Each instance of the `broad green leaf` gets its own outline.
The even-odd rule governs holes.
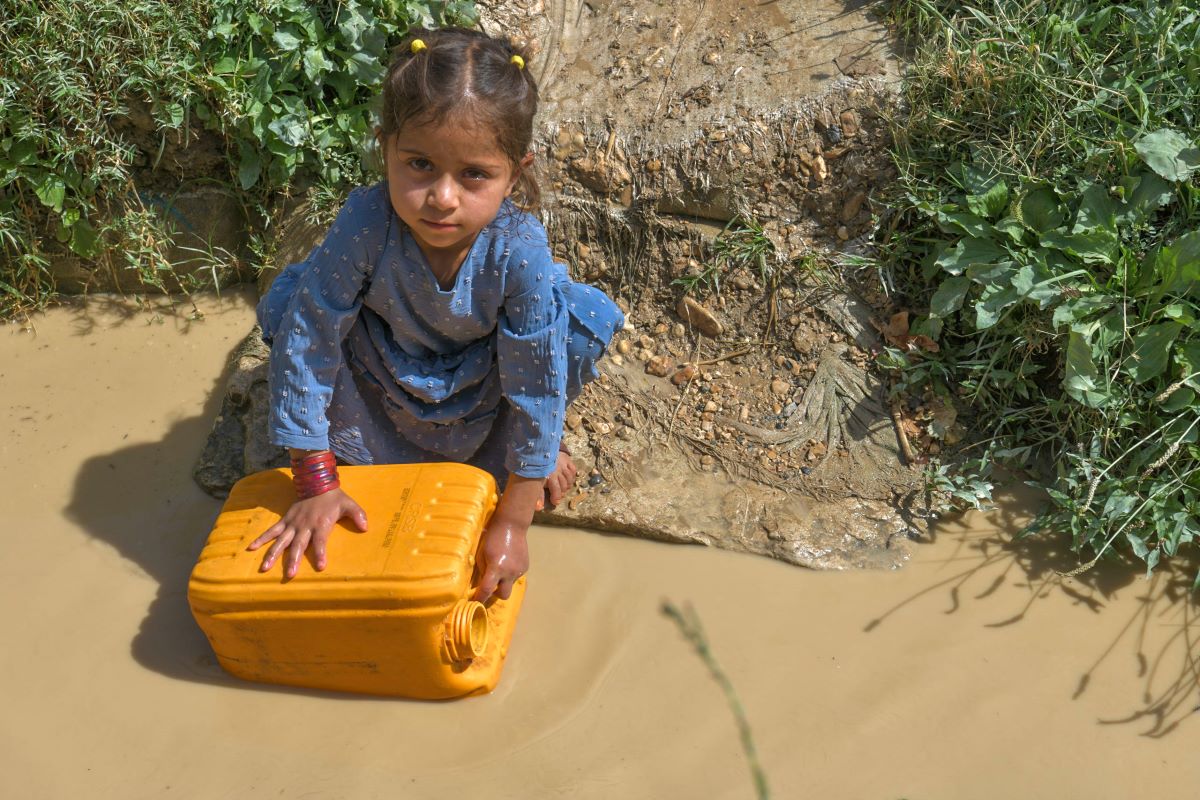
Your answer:
[[[1077,234],[1096,229],[1100,229],[1111,232],[1115,236],[1117,230],[1116,225],[1116,216],[1117,206],[1105,187],[1095,183],[1088,186],[1082,193],[1073,232]]]
[[[1017,293],[1019,297],[1025,297],[1029,295],[1034,285],[1034,270],[1032,266],[1026,265],[1017,270],[1012,279],[1012,287]]]
[[[1136,183],[1128,193],[1125,205],[1118,216],[1119,221],[1125,224],[1135,224],[1144,221],[1160,208],[1172,202],[1176,194],[1176,187],[1152,172],[1147,172],[1138,178],[1132,179]]]
[[[1056,193],[1048,187],[1039,187],[1026,194],[1021,200],[1019,205],[1021,221],[1028,228],[1037,233],[1044,233],[1060,227],[1065,222],[1065,214],[1060,204]]]
[[[1176,356],[1182,368],[1182,372],[1184,376],[1200,373],[1200,339],[1178,343],[1176,350]],[[1200,389],[1200,378],[1193,378],[1191,383]]]
[[[1099,374],[1093,360],[1091,347],[1087,339],[1082,333],[1073,330],[1069,335],[1063,385],[1064,390],[1075,400],[1091,407],[1101,407],[1108,397],[1097,386]]]
[[[938,317],[946,317],[958,310],[962,305],[971,284],[970,278],[960,276],[953,276],[942,282],[930,302],[930,315]]]
[[[1117,303],[1117,298],[1109,295],[1092,294],[1068,300],[1055,309],[1052,319],[1052,324],[1056,329],[1065,326],[1069,326],[1086,319],[1099,311],[1110,309]]]
[[[963,212],[954,212],[938,211],[936,217],[939,227],[943,232],[955,235],[963,234],[974,237],[983,238],[989,237],[993,229],[984,219],[976,215]]]
[[[1146,164],[1165,180],[1176,182],[1188,180],[1196,169],[1200,168],[1200,151],[1189,138],[1172,129],[1160,129],[1143,137],[1135,144],[1135,148]]]
[[[1153,300],[1157,302],[1166,295],[1182,295],[1200,292],[1200,230],[1182,236],[1170,245],[1161,249],[1156,256],[1154,269],[1155,275],[1159,280],[1152,293]]]
[[[35,193],[43,204],[52,208],[56,211],[61,212],[66,190],[65,182],[57,175],[48,174],[41,181],[35,184]]]
[[[976,304],[976,329],[985,330],[995,325],[999,320],[1004,310],[1018,301],[1019,296],[1015,288],[1010,287],[993,291],[986,291]]]
[[[1005,234],[1015,243],[1021,242],[1025,235],[1025,229],[1015,217],[1007,216],[993,224],[995,230]]]
[[[243,190],[249,190],[258,182],[262,168],[261,156],[255,149],[243,143],[240,148],[239,173],[239,182]]]
[[[268,125],[268,129],[277,135],[283,143],[291,147],[296,147],[303,143],[307,135],[307,129],[302,118],[290,114],[274,120]]]
[[[304,63],[305,73],[310,80],[315,80],[323,73],[333,68],[333,64],[327,59],[323,50],[318,47],[310,47],[305,50],[303,59]]]
[[[86,219],[79,219],[71,228],[70,249],[83,258],[93,258],[99,254],[99,237],[96,231]]]
[[[1065,234],[1055,231],[1043,233],[1040,238],[1040,242],[1044,246],[1061,250],[1087,263],[1095,263],[1112,264],[1119,254],[1119,241],[1115,232],[1103,229],[1095,229],[1084,232]]]
[[[998,181],[983,194],[969,194],[966,199],[968,207],[974,214],[987,219],[993,219],[999,217],[1007,207],[1009,199],[1009,191],[1004,181]]]
[[[1163,403],[1161,407],[1162,412],[1168,414],[1173,414],[1188,408],[1196,403],[1197,395],[1196,391],[1187,386],[1183,386],[1172,393]]]
[[[1008,261],[997,264],[973,264],[966,269],[965,276],[975,282],[987,287],[992,287],[998,289],[1011,285],[1012,278],[1016,271],[1013,263]]]
[[[966,237],[958,242],[954,248],[944,253],[936,261],[937,265],[947,272],[953,275],[962,274],[965,269],[974,264],[992,264],[1008,256],[1008,252],[1004,249],[990,240],[973,237]]]
[[[279,49],[289,53],[297,49],[303,43],[304,39],[299,30],[294,26],[289,24],[285,24],[276,29],[272,37],[272,39]]]
[[[1149,326],[1141,330],[1134,339],[1134,350],[1126,364],[1126,372],[1139,384],[1155,378],[1164,373],[1167,367],[1172,345],[1183,328],[1179,323],[1169,322]]]

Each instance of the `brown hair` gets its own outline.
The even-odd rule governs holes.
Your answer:
[[[540,202],[540,191],[533,171],[518,166],[531,147],[533,123],[538,101],[538,89],[529,69],[512,62],[515,55],[528,62],[528,55],[508,40],[497,39],[469,28],[448,28],[437,30],[412,29],[409,36],[395,49],[383,85],[379,137],[384,144],[407,124],[437,125],[465,114],[474,124],[495,132],[497,143],[519,173],[512,199],[518,206],[530,211]],[[419,38],[426,46],[414,54],[411,43]]]

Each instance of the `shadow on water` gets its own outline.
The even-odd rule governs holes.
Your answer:
[[[159,583],[159,588],[131,644],[131,655],[143,667],[171,678],[225,687],[351,699],[357,696],[246,682],[229,676],[220,668],[206,638],[192,617],[187,600],[187,585],[191,570],[222,504],[204,493],[191,479],[191,471],[218,412],[229,373],[229,366],[208,392],[208,400],[201,415],[177,421],[160,441],[138,444],[87,459],[79,468],[66,515],[90,535],[110,545]],[[130,324],[143,324],[130,314]]]
[[[1162,566],[1146,581],[1143,566],[1110,559],[1075,577],[1064,577],[1080,564],[1066,537],[1046,535],[1023,537],[1013,535],[1025,528],[1033,502],[1026,497],[1013,503],[1003,503],[989,514],[985,526],[936,535],[953,535],[958,542],[954,552],[942,562],[952,573],[910,595],[867,624],[864,630],[868,633],[924,596],[944,592],[949,603],[943,614],[955,614],[965,602],[979,602],[994,596],[1006,584],[1025,590],[1026,598],[985,627],[1000,628],[1019,623],[1035,610],[1036,604],[1057,594],[1095,614],[1117,612],[1109,608],[1119,589],[1137,591],[1133,611],[1129,615],[1114,638],[1099,652],[1080,677],[1071,699],[1079,699],[1087,692],[1098,669],[1132,650],[1142,701],[1128,713],[1098,720],[1099,725],[1145,724],[1142,735],[1157,739],[1175,731],[1187,718],[1200,709],[1200,627],[1195,624],[1200,607],[1191,593],[1192,575],[1181,565]]]

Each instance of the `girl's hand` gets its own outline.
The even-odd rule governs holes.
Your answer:
[[[473,599],[486,603],[493,595],[506,600],[510,597],[514,583],[528,571],[529,561],[527,538],[528,522],[523,523],[519,520],[501,516],[498,510],[489,522],[483,533],[479,555],[481,576]]]
[[[263,572],[270,570],[281,553],[287,548],[284,570],[286,579],[294,577],[304,553],[311,545],[313,558],[318,572],[326,567],[326,543],[333,526],[342,518],[349,517],[360,531],[367,531],[367,518],[362,508],[339,488],[310,498],[294,502],[282,519],[253,541],[247,549],[252,551],[273,540],[259,569]]]

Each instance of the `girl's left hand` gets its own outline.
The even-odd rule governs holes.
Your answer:
[[[509,599],[514,583],[529,570],[529,558],[526,535],[529,523],[503,515],[497,510],[482,535],[482,543],[479,553],[481,576],[473,599],[486,603],[493,595],[505,600]]]

